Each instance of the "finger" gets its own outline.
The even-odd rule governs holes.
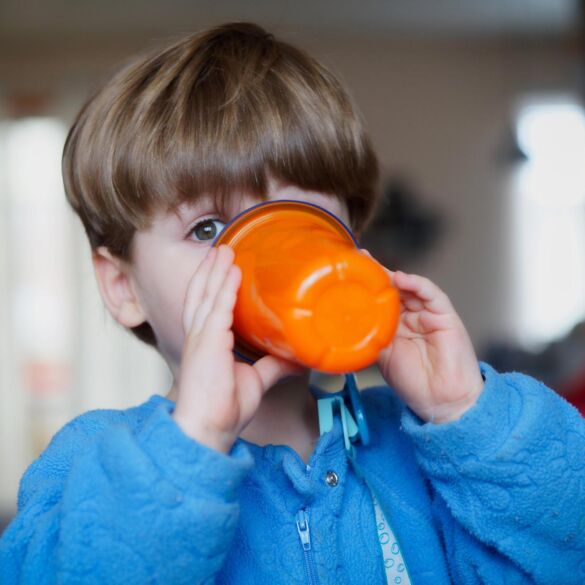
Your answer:
[[[408,293],[406,293],[401,296],[401,309],[405,311],[413,312],[417,312],[423,310],[425,306],[423,301],[417,297]]]
[[[408,313],[403,317],[403,323],[407,331],[409,331],[419,335],[428,335],[434,332],[443,330],[448,328],[452,325],[449,313],[433,313],[425,310],[424,312]]]
[[[306,372],[307,368],[299,364],[280,358],[269,355],[261,358],[252,366],[257,372],[261,381],[263,391],[267,390],[274,385],[280,380],[289,376],[299,376]]]
[[[183,314],[183,325],[185,334],[191,329],[194,315],[197,308],[200,304],[202,299],[209,272],[213,264],[218,249],[212,246],[197,268],[191,279],[187,288],[184,305]]]
[[[453,311],[453,309],[447,295],[436,285],[428,279],[420,276],[397,271],[394,275],[394,282],[401,293],[404,292],[411,293],[423,302],[426,309],[440,313]]]
[[[225,245],[221,245],[217,250],[217,253],[207,281],[204,293],[204,300],[211,299],[212,305],[223,282],[229,268],[233,263],[235,255],[232,249]]]
[[[233,321],[233,313],[237,298],[237,291],[241,282],[241,272],[238,266],[232,265],[229,269],[221,288],[216,297],[214,303],[203,324],[202,329],[204,337],[212,343],[221,336],[226,339],[224,333],[229,331],[233,346],[233,336],[230,331]]]
[[[224,284],[226,278],[231,268],[234,256],[233,251],[226,246],[220,246],[215,259],[208,276],[202,298],[195,310],[192,327],[197,335],[200,332],[215,302],[217,296]]]

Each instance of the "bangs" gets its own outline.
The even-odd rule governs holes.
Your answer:
[[[371,193],[364,193],[364,175],[375,175],[375,162],[369,148],[362,140],[360,123],[351,114],[353,108],[337,83],[319,68],[319,74],[307,80],[307,72],[301,69],[297,52],[290,49],[285,61],[279,51],[258,51],[252,63],[247,54],[247,67],[228,50],[209,59],[205,66],[190,61],[182,73],[191,82],[187,87],[174,84],[153,103],[148,105],[140,118],[147,127],[135,129],[136,135],[152,135],[151,145],[135,143],[135,151],[127,168],[135,188],[152,205],[164,204],[173,207],[203,195],[212,196],[224,210],[228,199],[238,193],[265,199],[270,179],[357,202],[371,199]]]

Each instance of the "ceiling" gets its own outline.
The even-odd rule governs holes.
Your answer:
[[[252,20],[279,31],[378,36],[427,36],[431,37],[536,35],[541,36],[558,36],[575,32],[579,21],[579,0],[277,0],[85,0],[0,0],[0,41],[3,45],[92,38],[96,39],[151,36],[183,32],[230,20]]]

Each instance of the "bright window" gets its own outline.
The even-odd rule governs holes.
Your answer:
[[[577,98],[559,97],[527,101],[519,109],[517,120],[517,133],[519,145],[529,158],[518,171],[514,197],[515,231],[515,261],[517,330],[519,339],[525,346],[536,348],[568,333],[573,326],[585,317],[585,113]]]
[[[70,414],[69,403],[72,384],[72,359],[74,304],[71,233],[60,174],[60,155],[66,135],[66,126],[57,119],[36,117],[2,122],[0,126],[0,305],[0,465],[2,472],[0,487],[0,506],[5,507],[13,500],[18,478],[32,457],[46,445],[48,439]]]

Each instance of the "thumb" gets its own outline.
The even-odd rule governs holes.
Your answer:
[[[252,366],[257,372],[262,384],[264,392],[283,378],[303,375],[307,368],[297,363],[290,361],[272,355],[268,355],[261,358]]]

